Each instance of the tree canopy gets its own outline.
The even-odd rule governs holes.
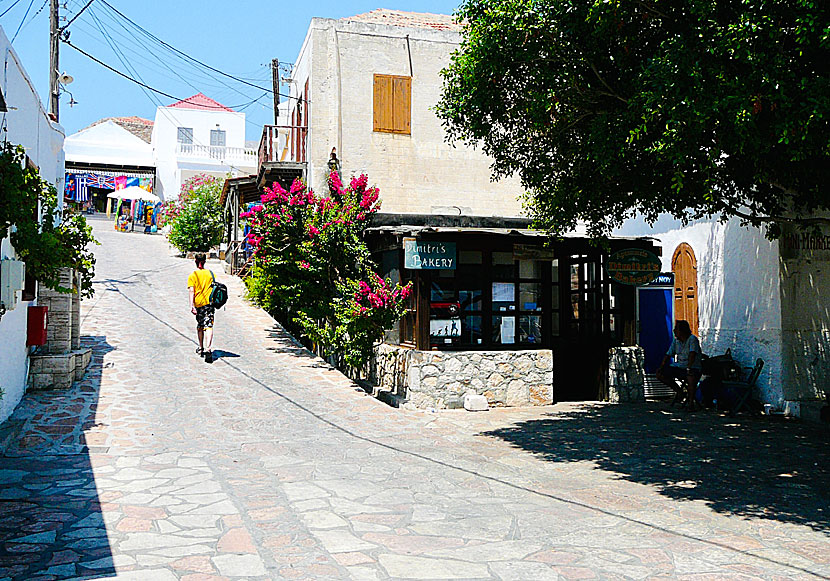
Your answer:
[[[781,224],[794,219],[808,224],[815,214],[830,209],[830,126],[830,3],[817,0],[465,0],[455,15],[464,23],[463,41],[444,73],[444,91],[437,110],[451,139],[480,145],[492,158],[495,177],[518,174],[528,192],[528,209],[540,225],[560,233],[585,220],[592,235],[604,235],[636,213],[652,223],[662,212],[683,219],[738,216],[753,224],[770,223],[773,236]]]

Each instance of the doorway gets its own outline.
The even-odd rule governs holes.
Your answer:
[[[698,309],[697,261],[693,250],[690,245],[684,242],[677,246],[672,259],[672,271],[675,277],[674,294],[674,300],[675,320],[685,320],[689,323],[692,334],[698,335],[699,320]]]

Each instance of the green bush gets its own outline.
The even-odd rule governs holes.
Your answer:
[[[171,243],[182,252],[207,252],[221,242],[223,230],[222,213],[220,202],[223,180],[212,176],[200,175],[186,181],[183,185],[180,199],[166,204],[163,213],[166,217],[166,223],[171,226],[168,238]]]

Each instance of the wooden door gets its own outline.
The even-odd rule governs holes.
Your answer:
[[[672,271],[675,277],[674,299],[675,305],[675,320],[688,320],[692,333],[697,335],[699,322],[698,312],[697,264],[694,252],[690,245],[682,242],[675,251],[672,260]]]

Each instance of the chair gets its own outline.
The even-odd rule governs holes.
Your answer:
[[[744,380],[739,381],[731,380],[723,381],[723,389],[734,389],[736,396],[735,402],[728,416],[732,417],[745,407],[764,365],[764,361],[758,357],[754,367],[750,368],[744,368],[749,372]]]

